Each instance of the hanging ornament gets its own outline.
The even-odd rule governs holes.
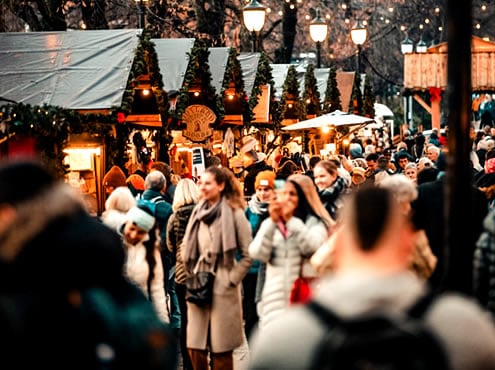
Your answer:
[[[116,116],[117,120],[117,121],[119,124],[123,124],[125,122],[126,118],[125,114],[122,112],[117,112]]]

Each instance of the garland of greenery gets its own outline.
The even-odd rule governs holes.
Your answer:
[[[304,85],[303,100],[306,105],[306,112],[309,114],[320,115],[321,111],[320,104],[320,94],[317,88],[317,81],[314,72],[314,64],[309,64],[306,70],[304,77]]]
[[[296,69],[294,65],[290,65],[288,69],[287,76],[284,82],[282,96],[280,100],[281,114],[282,118],[290,118],[286,117],[289,101],[293,102],[295,113],[295,118],[299,120],[304,120],[306,117],[306,108],[300,96],[299,89],[299,84],[297,80],[297,73]]]
[[[241,106],[242,113],[243,119],[243,124],[245,125],[250,123],[252,119],[253,114],[248,103],[248,97],[245,91],[245,87],[244,82],[242,75],[242,70],[241,65],[237,57],[237,52],[235,48],[229,48],[229,55],[222,86],[221,96],[225,98],[225,91],[229,88],[231,83],[234,82],[235,99],[240,102]]]
[[[188,52],[189,62],[184,79],[183,85],[179,91],[175,111],[171,113],[170,127],[177,130],[182,129],[181,124],[181,117],[188,105],[190,105],[189,90],[194,87],[200,88],[201,94],[201,103],[213,110],[217,117],[215,125],[218,125],[224,118],[223,94],[217,94],[211,83],[211,74],[208,61],[209,51],[204,41],[197,39],[189,54]]]
[[[324,103],[323,104],[323,113],[330,113],[337,110],[342,110],[341,99],[341,95],[337,83],[337,72],[335,66],[331,66],[329,71],[329,75],[327,81]]]
[[[48,166],[54,169],[59,177],[63,177],[69,168],[63,163],[66,154],[62,151],[68,146],[70,134],[79,134],[86,133],[106,144],[107,152],[107,163],[115,163],[118,155],[117,147],[119,147],[118,138],[115,134],[113,125],[117,120],[117,115],[121,113],[119,109],[113,109],[109,115],[97,114],[81,114],[77,111],[48,105],[36,106],[21,104],[2,106],[1,117],[2,129],[0,133],[0,140],[5,140],[17,137],[30,137],[36,139],[36,149],[40,154],[41,160]]]
[[[264,52],[261,52],[257,70],[253,86],[253,90],[248,102],[251,114],[251,119],[248,121],[250,122],[254,119],[254,115],[253,111],[259,102],[259,98],[262,94],[262,86],[266,85],[270,85],[270,96],[269,98],[271,102],[274,100],[274,82],[272,74],[272,69],[270,65],[270,60]],[[281,120],[275,112],[274,108],[275,108],[274,104],[270,104],[270,107],[269,107],[272,118],[273,126],[277,127],[280,124]],[[266,125],[257,124],[258,129],[263,127],[267,128],[272,126],[272,124],[267,123]]]
[[[36,138],[36,148],[40,154],[41,160],[54,169],[61,178],[69,170],[63,162],[65,155],[63,151],[68,145],[70,135],[86,133],[100,142],[104,143],[106,148],[106,169],[115,164],[123,168],[127,160],[126,149],[131,127],[123,122],[126,114],[131,112],[133,100],[133,90],[139,76],[145,74],[150,75],[150,82],[156,99],[162,122],[167,122],[168,110],[168,100],[166,94],[163,90],[163,80],[158,67],[158,59],[148,32],[142,32],[123,98],[121,106],[112,108],[108,114],[81,113],[77,111],[54,106],[32,106],[28,104],[16,104],[2,107],[0,117],[3,128],[0,132],[0,140],[5,141],[14,137],[31,137]],[[168,139],[168,136],[160,135]]]

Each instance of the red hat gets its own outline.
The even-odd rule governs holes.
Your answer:
[[[134,188],[135,189],[139,191],[144,191],[145,189],[145,181],[142,176],[141,176],[138,174],[132,174],[127,178],[126,182],[131,184]]]
[[[115,188],[121,186],[127,186],[126,180],[126,176],[121,168],[115,165],[105,174],[105,175],[103,179],[103,186],[110,186]]]

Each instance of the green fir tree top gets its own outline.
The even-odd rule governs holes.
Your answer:
[[[342,110],[341,99],[341,95],[337,83],[337,77],[336,79],[337,74],[335,66],[331,66],[329,71],[329,75],[327,80],[327,84],[325,93],[325,97],[323,105],[323,113],[330,113],[337,110]]]
[[[317,87],[317,81],[314,72],[314,68],[313,64],[309,64],[306,70],[304,78],[304,83],[303,100],[306,105],[306,110],[307,114],[313,114],[317,116],[321,114],[320,99],[320,94]]]
[[[296,69],[294,65],[289,65],[288,71],[283,87],[283,91],[280,103],[281,115],[282,119],[287,118],[294,118],[300,120],[304,120],[306,117],[306,111],[305,106],[300,96],[299,87],[299,83],[297,79],[297,73]]]

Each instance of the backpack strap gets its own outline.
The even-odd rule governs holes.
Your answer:
[[[335,326],[339,321],[340,323],[340,318],[330,309],[317,302],[314,300],[310,300],[305,306],[329,327]]]
[[[313,300],[307,303],[305,308],[317,316],[318,319],[326,325],[325,332],[322,339],[313,354],[313,359],[309,369],[314,370],[319,370],[331,367],[336,356],[329,352],[328,348],[340,343],[344,343],[346,330],[364,323],[360,321],[355,322],[351,319],[348,323],[345,319],[340,318],[336,313],[329,308]],[[435,334],[429,330],[424,323],[420,323],[421,327],[421,332],[425,340],[426,346],[432,354],[432,363],[436,363],[435,369],[448,369],[448,363],[446,354]],[[436,295],[431,291],[419,297],[405,312],[406,316],[414,320],[421,319],[435,300]]]
[[[422,318],[429,308],[435,299],[437,295],[431,291],[427,293],[422,295],[406,312],[409,317],[417,319]]]
[[[149,200],[151,202],[157,204],[157,203],[161,203],[165,202],[165,201],[161,195],[157,196]]]

